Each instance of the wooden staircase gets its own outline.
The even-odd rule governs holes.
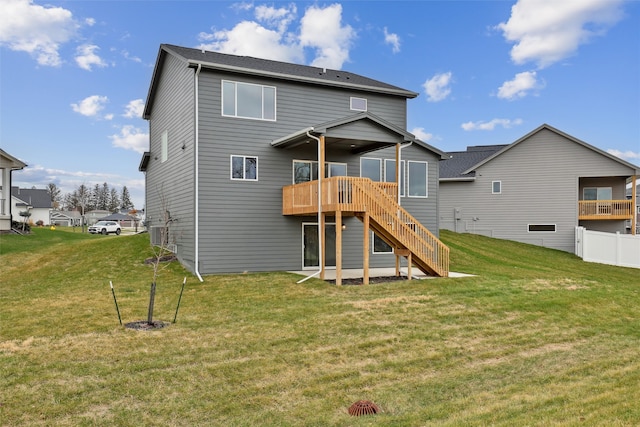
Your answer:
[[[340,211],[352,214],[362,220],[368,215],[370,229],[391,246],[396,254],[406,256],[413,264],[426,274],[447,277],[449,269],[449,248],[445,245],[401,206],[397,202],[397,185],[393,183],[384,183],[374,182],[367,178],[349,177],[333,177],[322,180],[322,211],[328,213]],[[317,212],[317,181],[283,187],[283,215],[303,215]]]

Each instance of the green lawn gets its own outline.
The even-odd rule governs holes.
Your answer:
[[[7,426],[250,426],[254,425],[281,426],[488,426],[634,426],[640,423],[640,270],[586,263],[571,254],[479,236],[442,232],[442,238],[451,248],[451,270],[478,275],[472,278],[417,280],[362,286],[337,287],[315,279],[296,285],[299,276],[283,273],[207,276],[202,284],[174,262],[162,271],[157,288],[155,319],[173,321],[183,276],[188,279],[176,323],[157,331],[136,331],[120,327],[109,283],[113,281],[123,322],[145,320],[152,269],[142,261],[152,255],[147,236],[93,236],[60,229],[36,229],[30,236],[0,235],[0,425]],[[370,399],[382,408],[382,414],[351,418],[346,409],[359,399]]]

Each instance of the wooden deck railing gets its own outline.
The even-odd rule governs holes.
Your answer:
[[[579,220],[621,220],[632,219],[633,213],[632,200],[588,200],[590,201],[581,200],[579,203]]]
[[[439,276],[448,276],[449,264],[449,249],[435,236],[397,203],[397,185],[393,183],[382,183],[374,182],[367,178],[347,177],[324,178],[322,185],[322,211],[328,213],[337,211],[369,214],[371,219],[397,247],[409,249],[413,255],[413,261],[422,269]],[[317,181],[283,187],[283,215],[296,215],[317,213]]]

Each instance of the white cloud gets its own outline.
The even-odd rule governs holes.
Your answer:
[[[349,57],[349,51],[355,32],[349,25],[342,25],[342,7],[338,4],[325,7],[309,6],[300,22],[300,30],[299,35],[288,29],[296,19],[297,9],[293,2],[287,7],[277,8],[265,6],[259,6],[254,9],[255,21],[244,20],[231,29],[217,30],[210,33],[203,32],[199,34],[200,48],[226,53],[297,63],[304,63],[304,48],[314,49],[316,54],[310,65],[340,69]],[[246,11],[254,8],[251,4],[241,3],[233,5],[238,10]]]
[[[107,63],[95,53],[99,48],[98,46],[90,44],[85,44],[77,47],[75,60],[79,67],[88,71],[92,71],[92,66],[102,67],[106,67]]]
[[[199,48],[230,54],[243,55],[288,62],[301,62],[303,58],[303,53],[299,46],[292,44],[287,44],[283,39],[283,35],[274,30],[267,29],[256,22],[248,21],[243,21],[230,30],[217,31],[213,33],[200,33],[199,37],[200,41],[212,41],[209,43],[202,43]]]
[[[96,22],[94,18],[86,18],[84,21],[87,26],[91,26],[95,25]]]
[[[574,54],[580,45],[589,41],[593,36],[604,34],[608,28],[615,24],[622,17],[621,6],[623,0],[520,0],[511,8],[511,15],[508,21],[499,24],[495,27],[502,31],[505,39],[515,44],[511,50],[511,58],[517,64],[523,64],[529,62],[535,62],[541,68],[546,67]]]
[[[144,110],[145,105],[143,99],[136,99],[129,102],[125,108],[125,112],[122,116],[129,118],[141,118]]]
[[[640,152],[634,152],[630,150],[624,151],[625,152],[615,149],[608,149],[607,151],[608,153],[625,160],[630,162],[637,163],[638,160],[640,160]]]
[[[78,26],[69,10],[59,7],[46,7],[33,4],[31,0],[2,0],[2,19],[0,19],[0,45],[7,46],[10,50],[27,52],[33,56],[41,66],[60,66],[62,62],[59,53],[60,46],[70,40],[76,33]]]
[[[537,81],[537,75],[536,71],[529,71],[527,72],[523,72],[516,74],[513,80],[504,82],[498,90],[497,98],[512,100],[525,97],[530,90],[539,89],[544,86]]]
[[[386,44],[390,44],[392,47],[392,52],[397,54],[400,50],[400,39],[398,35],[394,33],[388,33],[388,31],[387,27],[384,27],[385,42]]]
[[[342,18],[342,6],[339,4],[334,4],[325,8],[321,8],[316,6],[312,6],[307,9],[304,16],[301,20],[300,40],[301,46],[315,48],[316,52],[315,58],[311,63],[312,66],[340,69],[349,58],[349,50],[356,34],[352,27],[348,25],[343,26],[341,22]]]
[[[105,104],[108,102],[108,98],[105,96],[94,95],[86,98],[76,104],[76,103],[71,104],[73,111],[88,117],[92,117],[97,116],[100,111],[104,109]]]
[[[427,80],[423,85],[425,92],[428,96],[427,101],[432,102],[436,102],[444,100],[451,92],[450,85],[452,81],[452,75],[451,71],[446,73],[436,74],[432,78]]]
[[[507,119],[500,119],[496,118],[488,122],[476,121],[478,122],[467,122],[462,124],[461,126],[465,131],[480,130],[487,130],[491,131],[497,126],[501,126],[504,128],[510,128],[514,126],[521,125],[523,122],[523,120],[518,118],[513,120]]]
[[[423,127],[415,127],[417,128],[413,128],[410,132],[423,142],[427,142],[430,140],[434,138],[433,134],[426,132]]]
[[[134,151],[141,154],[149,148],[149,134],[144,132],[144,131],[131,125],[126,125],[121,128],[119,134],[116,134],[109,137],[112,141],[113,146]]]
[[[127,50],[124,50],[120,53],[122,53],[123,57],[134,62],[140,63],[143,61],[139,57],[131,55]]]
[[[289,8],[277,8],[262,5],[255,8],[255,16],[258,21],[264,22],[271,27],[277,28],[278,33],[284,34],[291,22],[293,22],[296,16],[297,9],[295,4],[290,4]]]

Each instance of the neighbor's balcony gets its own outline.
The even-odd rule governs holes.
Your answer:
[[[623,220],[632,219],[633,212],[632,200],[591,200],[587,201],[583,200],[579,202],[579,220]]]
[[[394,200],[397,200],[397,184],[393,182],[373,182],[367,178],[339,176],[341,177],[323,178],[322,183],[322,212],[329,212],[341,211],[346,212],[362,212],[366,210],[366,202],[362,189],[369,185],[373,185],[381,189]],[[318,213],[318,180],[283,187],[283,215],[306,215]]]

